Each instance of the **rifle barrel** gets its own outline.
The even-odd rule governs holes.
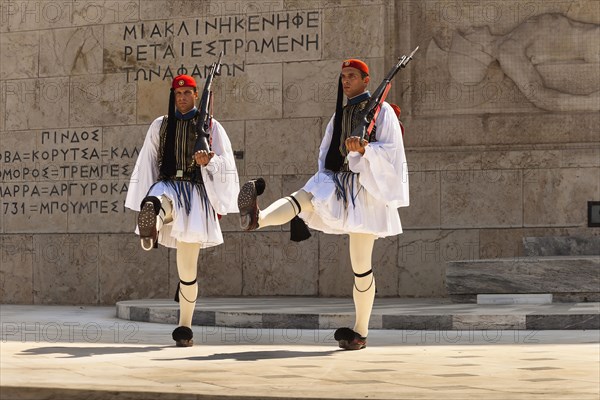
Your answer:
[[[413,56],[419,48],[419,46],[417,46],[410,54],[409,56],[402,56],[402,59],[400,63],[402,68],[405,68],[408,63],[411,59],[412,61]]]
[[[215,69],[214,74],[218,76],[222,75],[221,74],[221,67],[222,63],[221,60],[223,55],[223,51],[221,51],[219,55],[219,57],[215,65]]]
[[[373,117],[374,110],[384,101],[387,94],[386,88],[390,85],[392,80],[401,68],[405,68],[408,63],[419,48],[418,45],[410,54],[409,56],[404,55],[398,58],[398,61],[386,75],[383,80],[371,96],[361,115],[360,123],[352,132],[351,136],[357,136],[364,139],[365,135]]]
[[[211,89],[214,76],[219,76],[223,51],[221,51],[217,62],[213,62],[206,80],[198,108],[199,114],[199,120],[196,129],[197,136],[194,148],[194,152],[201,150],[210,151],[209,141],[208,143],[210,123],[212,116],[212,89]]]

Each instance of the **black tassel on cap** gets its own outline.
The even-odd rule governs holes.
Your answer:
[[[166,139],[165,142],[163,158],[161,166],[161,174],[167,177],[174,176],[176,172],[175,143],[176,117],[175,119],[175,100],[174,89],[171,88],[170,92]]]
[[[343,99],[342,80],[340,74],[338,85],[338,89],[336,105],[336,110],[334,120],[333,133],[325,161],[325,168],[331,171],[337,172],[340,171],[344,161],[344,158],[340,152],[339,149],[341,137],[341,131],[343,108]]]

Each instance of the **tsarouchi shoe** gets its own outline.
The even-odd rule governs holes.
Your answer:
[[[154,209],[154,204],[150,201],[146,201],[143,205],[138,216],[138,228],[140,231],[140,239],[143,249],[147,251],[152,250],[158,243],[158,232],[156,229],[156,212]]]
[[[149,251],[156,247],[157,247],[158,237],[158,233],[156,227],[156,221],[157,215],[153,201],[145,201],[138,215],[138,224],[139,234],[141,242],[141,246],[144,250]]]
[[[367,345],[367,338],[361,336],[356,332],[349,328],[340,328],[335,331],[334,336],[334,340],[338,341],[339,347],[348,350],[359,350],[365,348]]]
[[[242,187],[238,196],[238,206],[240,214],[240,224],[241,228],[248,231],[257,229],[258,225],[259,209],[257,199],[264,191],[266,185],[263,177],[246,182]]]

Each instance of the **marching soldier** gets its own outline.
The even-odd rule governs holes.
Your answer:
[[[245,183],[239,193],[238,202],[242,229],[253,230],[273,225],[281,225],[291,220],[292,240],[302,240],[310,235],[304,223],[313,229],[332,234],[348,234],[351,264],[354,275],[353,297],[356,317],[353,328],[345,327],[337,329],[334,336],[341,348],[351,350],[366,348],[369,322],[376,291],[375,281],[371,261],[375,239],[400,234],[402,230],[397,208],[409,206],[408,174],[401,130],[398,118],[390,105],[384,101],[375,122],[375,128],[366,139],[350,135],[359,122],[361,113],[369,101],[370,93],[366,90],[370,79],[368,66],[362,60],[352,59],[343,62],[340,76],[336,111],[327,126],[320,148],[318,162],[318,172],[298,191],[273,203],[263,210],[258,207],[257,198],[264,190],[266,182],[261,178]],[[348,99],[346,105],[342,107],[343,93]]]
[[[230,141],[224,129],[218,121],[211,119],[210,132],[210,149],[194,152],[197,124],[201,123],[196,105],[198,91],[194,77],[182,74],[173,79],[169,105],[169,115],[158,117],[150,126],[132,174],[125,205],[132,210],[139,211],[137,229],[143,249],[149,251],[160,243],[164,246],[177,249],[177,265],[179,280],[176,297],[180,307],[179,325],[171,334],[177,346],[188,347],[193,345],[192,318],[198,292],[197,277],[197,264],[200,250],[223,243],[223,237],[219,222],[219,216],[238,211],[235,201],[239,191],[238,175]]]

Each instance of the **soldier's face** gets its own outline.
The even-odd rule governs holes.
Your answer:
[[[343,91],[348,98],[352,98],[364,92],[370,79],[369,76],[362,78],[361,71],[355,68],[351,67],[346,67],[342,69],[341,76]]]
[[[179,87],[174,90],[175,98],[175,104],[179,112],[183,114],[187,113],[193,108],[198,97],[197,91],[196,91],[191,87]]]

